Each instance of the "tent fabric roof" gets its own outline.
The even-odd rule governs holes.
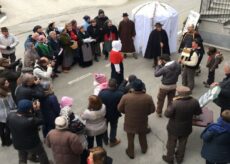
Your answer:
[[[155,23],[159,22],[163,25],[163,29],[165,29],[167,33],[169,38],[169,44],[171,53],[172,52],[176,52],[177,47],[176,45],[177,41],[178,17],[178,13],[175,9],[168,5],[164,3],[161,3],[157,1],[152,1],[140,5],[133,9],[132,12],[132,19],[134,20],[137,34],[134,41],[136,50],[139,53],[144,53],[147,45],[149,35],[152,30],[153,30]]]

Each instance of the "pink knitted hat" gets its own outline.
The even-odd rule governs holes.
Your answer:
[[[70,106],[70,108],[73,104],[73,98],[65,96],[64,95],[61,99],[60,105],[62,109],[63,108],[67,106]]]
[[[95,81],[100,84],[107,82],[107,79],[105,74],[95,73],[94,76]]]

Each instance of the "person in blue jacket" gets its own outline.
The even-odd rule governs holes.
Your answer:
[[[206,160],[206,164],[226,164],[230,163],[230,109],[223,111],[220,118],[217,121],[217,123],[210,124],[206,129],[202,132],[201,137],[203,140],[203,145],[201,153],[201,156]]]

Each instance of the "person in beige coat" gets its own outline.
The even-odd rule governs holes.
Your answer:
[[[69,164],[73,163],[76,164],[80,164],[81,162],[80,154],[81,155],[83,151],[83,148],[79,138],[78,135],[67,130],[68,126],[68,121],[64,116],[60,116],[55,119],[55,125],[56,125],[55,129],[51,130],[48,134],[46,138],[46,142],[47,146],[51,148],[53,153],[55,164]]]
[[[144,92],[144,84],[141,80],[137,79],[132,83],[132,87],[134,91],[123,96],[119,104],[118,105],[118,109],[121,113],[125,114],[124,130],[127,132],[128,146],[126,150],[126,154],[132,159],[134,159],[135,155],[134,154],[134,140],[135,134],[138,134],[142,153],[146,153],[148,148],[146,134],[148,131],[148,115],[149,115],[155,111],[155,106],[152,97]]]

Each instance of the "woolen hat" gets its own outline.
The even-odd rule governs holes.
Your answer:
[[[133,81],[132,84],[132,88],[136,91],[142,91],[144,88],[144,83],[139,79],[137,79]]]
[[[123,13],[122,17],[128,17],[129,16],[128,13]]]
[[[95,73],[94,76],[95,81],[100,84],[108,82],[107,81],[107,79],[105,74],[97,73]]]
[[[31,110],[33,107],[33,102],[29,100],[25,99],[21,100],[18,102],[17,108],[18,108],[17,112],[20,113],[28,113],[30,109]]]
[[[71,107],[73,104],[73,98],[67,96],[63,96],[61,99],[60,105],[62,109],[63,108],[67,106]]]
[[[61,116],[60,116],[56,118],[55,121],[55,128],[59,130],[63,130],[68,128],[68,121],[65,117]]]
[[[176,89],[177,92],[179,96],[189,96],[191,93],[191,91],[189,87],[183,86],[178,86]]]

